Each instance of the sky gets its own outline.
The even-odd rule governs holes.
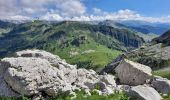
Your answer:
[[[0,19],[15,20],[33,20],[39,18],[37,19],[46,20],[68,20],[85,21],[106,20],[138,20],[152,22],[169,22],[170,24],[170,0],[0,0]]]

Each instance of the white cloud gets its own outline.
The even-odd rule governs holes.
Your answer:
[[[47,20],[51,21],[56,20],[60,21],[64,20],[62,16],[61,18],[61,16],[57,14],[53,14],[47,13],[47,14],[39,18],[42,20]]]
[[[0,16],[0,19],[5,20],[32,20],[32,18],[30,17],[19,15],[15,15],[11,16]]]
[[[94,13],[97,14],[103,14],[103,11],[101,9],[97,8],[93,8]]]
[[[0,19],[22,20],[29,20],[34,18],[35,17],[40,17],[40,19],[47,20],[67,20],[84,21],[107,20],[105,19],[112,20],[138,20],[152,22],[169,22],[170,24],[170,16],[161,17],[159,18],[153,17],[149,17],[143,16],[134,11],[128,9],[122,10],[120,10],[116,12],[107,12],[102,10],[98,8],[93,8],[93,13],[89,14],[86,12],[86,8],[84,4],[83,3],[84,0],[0,0]]]
[[[170,16],[161,17],[159,18],[149,17],[145,17],[139,14],[134,11],[128,10],[129,9],[121,10],[117,11],[119,12],[111,12],[113,13],[105,12],[101,11],[103,10],[95,9],[94,12],[95,10],[94,14],[89,15],[85,15],[70,17],[62,16],[59,14],[55,13],[55,11],[50,11],[53,13],[48,13],[40,18],[40,19],[45,20],[58,20],[60,21],[65,20],[80,21],[96,21],[111,20],[138,20],[150,22],[158,22],[165,23],[169,22],[170,24]]]
[[[138,20],[150,22],[155,22],[168,23],[166,22],[170,23],[170,15],[168,16],[160,17],[156,18],[158,17],[146,17],[141,15],[134,11],[128,9],[122,10],[117,11],[119,12],[108,12],[102,11],[102,10],[97,8],[93,8],[94,14],[96,14],[95,16],[93,15],[94,16],[89,16],[90,20],[107,20],[105,19],[112,20]]]
[[[83,15],[86,11],[86,8],[83,3],[79,0],[0,0],[0,18],[7,18],[7,19],[13,16],[19,15],[22,16],[34,17],[41,16],[46,16],[43,14],[52,13],[51,11],[52,11],[57,14],[58,14],[63,17],[67,16],[71,17],[75,16],[79,16]]]
[[[60,10],[59,13],[64,16],[77,16],[81,15],[85,13],[85,7],[84,6],[80,1],[76,0],[67,0],[67,1],[60,3],[56,5],[57,10]]]

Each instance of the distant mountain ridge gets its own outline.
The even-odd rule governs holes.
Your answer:
[[[154,33],[160,35],[164,33],[165,32],[170,29],[170,23],[153,23],[142,21],[136,21],[130,20],[132,21],[128,20],[130,21],[121,21],[120,23],[129,27],[130,28],[131,28],[135,30],[146,34],[150,33]]]
[[[143,38],[146,42],[150,41],[154,38],[158,37],[160,35],[154,34],[156,33],[152,33],[148,30],[140,27],[129,26],[125,24],[124,26],[123,22],[120,21],[120,22],[109,20],[104,20],[106,21],[99,22],[99,25],[111,26],[117,28],[121,29],[125,29],[131,31],[135,33],[139,36]]]

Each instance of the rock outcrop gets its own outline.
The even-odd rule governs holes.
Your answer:
[[[150,67],[137,63],[130,61],[126,59],[124,59],[115,69],[115,71],[119,79],[121,84],[132,85],[139,85],[144,84],[151,79],[152,79],[152,75],[151,72],[152,71]]]
[[[151,73],[151,68],[147,66],[137,63],[128,60],[123,58],[117,59],[119,63],[115,70],[117,76],[117,80],[113,75],[108,74],[104,72],[102,75],[98,75],[95,71],[91,70],[87,70],[82,68],[78,70],[75,65],[71,65],[65,62],[67,61],[61,59],[57,56],[45,51],[39,50],[26,50],[22,51],[16,52],[16,56],[12,57],[6,58],[1,59],[0,64],[0,96],[11,96],[18,97],[22,95],[31,96],[33,100],[38,100],[45,97],[42,96],[47,95],[47,97],[52,96],[63,95],[74,95],[76,98],[75,90],[79,90],[83,89],[87,94],[87,95],[91,95],[90,91],[93,91],[99,93],[99,95],[106,95],[115,93],[115,91],[123,91],[130,96],[132,100],[160,100],[162,99],[158,92],[164,94],[168,94],[170,91],[170,81],[166,79],[159,77],[153,77]]]
[[[154,88],[147,86],[140,85],[138,86],[132,87],[129,92],[130,97],[131,95],[132,100],[161,100],[162,99],[160,95]]]
[[[19,94],[12,90],[5,80],[4,78],[5,70],[8,69],[4,67],[5,64],[0,63],[0,96],[13,96],[18,97],[19,95]]]
[[[3,96],[16,96],[23,95],[32,96],[34,95],[35,97],[43,92],[50,96],[54,96],[62,94],[68,94],[66,95],[73,94],[73,90],[78,90],[83,89],[88,92],[94,89],[98,86],[100,87],[99,91],[103,94],[109,94],[114,93],[114,88],[115,90],[116,84],[114,78],[114,76],[110,75],[98,75],[95,71],[91,70],[81,69],[77,69],[76,66],[68,64],[63,60],[59,58],[59,57],[45,51],[39,50],[23,50],[25,51],[20,51],[16,53],[16,57],[5,58],[0,61],[0,80],[2,80],[0,83],[0,89],[4,91],[0,91],[0,95]]]
[[[152,82],[152,86],[159,92],[163,94],[169,94],[170,92],[170,80],[169,80],[165,78],[159,77],[155,77],[153,81]]]
[[[17,97],[19,96],[19,94],[12,90],[8,84],[6,82],[3,77],[4,76],[0,76],[0,96],[6,96],[4,97],[8,96],[12,96]]]
[[[100,74],[108,73],[115,74],[115,68],[119,65],[121,61],[125,59],[125,55],[123,54],[119,56],[115,59],[109,64],[108,63],[108,67],[107,65],[103,70],[101,70]]]

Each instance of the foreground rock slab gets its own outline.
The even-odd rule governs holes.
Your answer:
[[[159,93],[153,88],[148,86],[140,85],[138,86],[132,87],[129,92],[130,97],[131,95],[132,100],[162,100],[162,99]]]
[[[81,69],[77,69],[75,65],[71,65],[67,63],[66,62],[66,61],[61,59],[57,56],[45,51],[39,50],[23,50],[25,51],[21,51],[17,52],[15,57],[5,58],[3,58],[0,62],[0,89],[4,91],[2,93],[0,90],[0,96],[13,96],[24,95],[37,97],[41,97],[40,93],[41,94],[44,93],[49,96],[56,96],[62,94],[66,95],[73,94],[74,94],[73,90],[79,90],[83,89],[90,94],[89,90],[90,91],[96,88],[96,85],[100,86],[100,90],[101,94],[109,94],[114,93],[114,88],[115,90],[116,84],[114,78],[114,76],[110,75],[98,75],[95,71],[91,70]]]
[[[148,80],[152,79],[152,76],[151,71],[152,71],[150,67],[137,63],[130,61],[126,59],[124,59],[115,69],[115,71],[117,75],[120,80],[120,83],[128,85],[138,85],[145,84]]]

